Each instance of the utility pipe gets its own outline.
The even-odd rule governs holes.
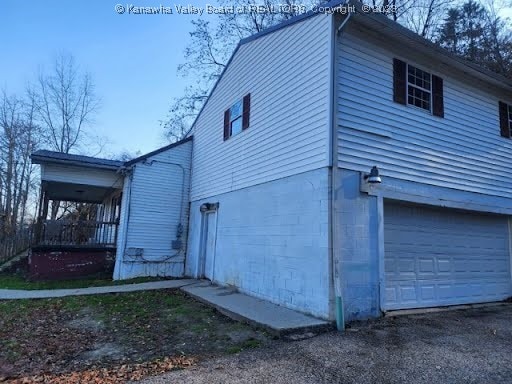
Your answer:
[[[122,215],[120,224],[118,232],[118,237],[121,233],[121,239],[118,238],[119,243],[117,246],[116,265],[115,266],[115,280],[120,280],[121,278],[122,263],[124,262],[124,255],[126,247],[126,242],[128,231],[128,227],[130,211],[131,191],[131,186],[133,174],[133,168],[128,169],[124,168],[119,171],[124,175],[124,182],[126,186],[126,191],[123,191],[123,195],[121,203],[124,208],[124,215]],[[120,229],[123,228],[123,231]]]
[[[338,217],[336,195],[336,189],[338,185],[338,165],[337,163],[338,159],[337,155],[338,151],[338,135],[337,129],[338,125],[337,106],[337,59],[337,43],[341,36],[343,29],[351,17],[351,13],[348,14],[337,29],[333,39],[333,45],[331,48],[331,88],[331,146],[330,150],[331,172],[330,182],[331,196],[331,218],[330,222],[331,254],[331,271],[334,289],[335,299],[335,313],[337,330],[342,332],[345,328],[345,319],[342,284],[342,269],[341,258],[338,251],[339,246],[337,225],[336,221]]]

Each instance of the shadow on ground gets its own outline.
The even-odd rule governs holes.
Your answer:
[[[157,290],[115,294],[108,294],[47,299],[0,301],[0,380],[8,378],[12,379],[44,374],[55,375],[92,369],[112,368],[118,365],[137,364],[167,357],[192,357],[200,359],[226,354],[237,353],[245,349],[257,347],[271,341],[269,336],[246,325],[233,321],[211,308],[198,302],[177,290]]]
[[[347,383],[510,383],[512,379],[512,303],[500,306],[389,318],[366,322],[356,322],[343,334],[333,332],[310,339],[296,342],[276,341],[264,348],[252,351],[245,351],[237,355],[202,362],[196,367],[182,371],[171,372],[163,376],[146,379],[145,384],[174,382],[203,383]]]

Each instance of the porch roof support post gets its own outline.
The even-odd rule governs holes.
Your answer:
[[[40,188],[40,194],[39,201],[37,209],[37,222],[40,222],[42,219],[42,213],[44,197],[44,191],[42,185]]]
[[[49,203],[49,199],[46,193],[46,191],[44,194],[43,203],[42,218],[41,216],[42,221],[46,220],[48,215]]]
[[[38,215],[36,231],[35,238],[36,243],[40,243],[43,240],[44,222],[46,220],[48,213],[49,199],[45,190],[41,186],[40,194],[39,211]]]
[[[43,209],[44,199],[45,192],[42,185],[40,187],[40,193],[39,200],[36,212],[37,216],[36,217],[35,225],[33,235],[33,239],[35,243],[39,243],[40,240],[42,235],[42,226],[43,222],[42,213]]]

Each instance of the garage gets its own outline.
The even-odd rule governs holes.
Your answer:
[[[511,296],[512,288],[511,284],[508,217],[501,215],[488,215],[470,211],[386,202],[384,206],[384,285],[382,304],[384,310],[427,307],[498,301]]]

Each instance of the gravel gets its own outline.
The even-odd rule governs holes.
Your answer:
[[[236,355],[202,361],[194,368],[170,372],[162,376],[149,378],[142,382],[146,384],[169,383],[277,383],[293,384],[308,383],[512,383],[512,303],[499,306],[386,318],[365,322],[353,323],[345,333],[332,332],[302,341],[289,341],[277,340],[260,349],[244,351]]]

